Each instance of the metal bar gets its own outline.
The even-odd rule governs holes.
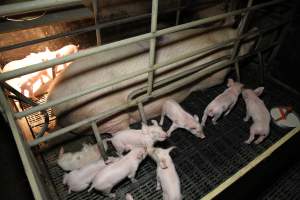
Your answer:
[[[268,157],[275,151],[278,149],[294,136],[294,135],[299,134],[300,130],[300,127],[296,127],[286,134],[274,144],[257,157],[242,168],[233,175],[211,191],[203,197],[202,196],[201,200],[209,200],[213,199],[219,194],[234,183],[235,182],[242,177],[252,169]]]
[[[152,3],[152,7],[151,26],[151,33],[154,34],[156,33],[157,29],[157,25],[158,7],[158,0],[153,0]],[[155,63],[156,45],[156,37],[154,37],[150,39],[149,59],[149,67],[152,69]],[[148,75],[148,94],[151,94],[153,86],[153,80],[155,71],[150,71]]]
[[[147,120],[144,110],[143,104],[140,102],[139,101],[138,106],[139,112],[143,123],[146,124],[147,124]]]
[[[99,1],[101,0],[94,0],[92,1],[93,7],[94,17],[95,21],[95,25],[96,27],[99,23],[99,12],[98,14],[99,8]],[[101,39],[100,30],[98,27],[96,30],[96,39],[98,47],[100,44],[101,46]]]
[[[99,131],[96,123],[94,121],[92,124],[92,127],[95,137],[96,138],[99,149],[101,155],[105,162],[108,159],[103,143],[102,139],[101,139]]]
[[[239,67],[239,62],[238,61],[234,63],[235,70],[237,78],[237,81],[240,82],[241,81]]]
[[[67,36],[75,35],[80,34],[87,32],[92,31],[98,28],[99,29],[107,28],[113,26],[131,22],[138,20],[147,19],[145,18],[151,17],[151,13],[146,13],[148,14],[143,14],[138,16],[128,17],[129,18],[115,20],[111,22],[104,22],[100,24],[91,26],[67,32],[57,34],[38,39],[23,42],[11,45],[0,47],[0,52],[14,49],[24,47],[30,45],[56,39]],[[165,11],[158,14],[163,14],[175,11],[177,9],[169,9]],[[0,33],[1,31],[3,32],[1,26],[0,27]],[[2,25],[5,26],[5,24]],[[182,6],[181,9],[183,8]],[[91,16],[93,15],[92,13]]]
[[[181,4],[181,0],[177,0],[177,7],[176,16],[176,20],[175,25],[178,25],[180,20],[181,8],[180,10]]]
[[[6,33],[20,30],[32,28],[40,26],[43,26],[56,23],[63,22],[67,22],[85,19],[90,18],[93,16],[91,11],[87,8],[75,8],[73,9],[65,10],[61,11],[48,13],[42,17],[35,19],[36,20],[18,22],[14,21],[4,21],[0,23],[0,33]]]
[[[253,6],[249,8],[246,8],[234,11],[230,13],[221,14],[216,16],[211,17],[194,21],[189,23],[183,24],[177,26],[164,29],[156,32],[155,34],[149,33],[138,36],[115,42],[105,45],[84,50],[82,50],[77,53],[61,58],[54,59],[49,61],[29,66],[28,67],[11,71],[0,74],[0,81],[2,81],[17,77],[26,74],[41,70],[60,64],[72,61],[76,59],[91,55],[123,46],[155,37],[161,36],[197,26],[208,23],[220,20],[227,17],[240,14],[251,10],[255,10],[276,4],[281,2],[285,0],[276,0],[274,1]]]
[[[8,120],[17,147],[20,155],[23,166],[31,188],[35,199],[46,199],[45,194],[42,194],[41,189],[40,190],[41,183],[39,179],[38,180],[38,175],[34,169],[34,166],[32,160],[30,160],[30,156],[28,152],[29,151],[28,144],[24,142],[22,135],[21,136],[19,128],[17,125],[12,114],[12,111],[5,97],[4,92],[0,86],[0,98],[1,104]]]
[[[246,23],[250,12],[249,10],[242,19],[240,23],[238,28],[238,32],[237,34],[238,36],[243,34]],[[238,54],[239,50],[240,50],[240,46],[241,40],[237,40],[233,48],[233,50],[231,60],[235,59]],[[237,78],[240,83],[240,76],[239,72],[240,72],[238,63],[235,63],[235,70],[237,77]],[[253,0],[249,0],[247,6],[247,8],[250,8],[252,6],[253,2]]]
[[[232,39],[209,47],[198,50],[189,54],[187,54],[181,55],[173,59],[168,60],[168,61],[156,64],[153,68],[149,69],[140,70],[134,73],[122,77],[118,80],[115,80],[109,81],[100,86],[98,85],[68,96],[69,97],[63,97],[59,99],[54,100],[29,109],[25,111],[21,112],[15,114],[15,117],[20,118],[38,111],[44,110],[50,107],[76,98],[90,93],[94,92],[112,85],[117,84],[121,82],[142,74],[143,74],[162,67],[179,61],[188,57],[195,56],[193,55],[201,53],[214,49],[219,48],[225,45],[229,45],[227,44],[236,40]],[[257,33],[258,34],[253,33],[249,33],[244,35],[237,38],[238,39],[246,37],[250,37],[250,35],[260,35]]]
[[[37,0],[33,0],[35,1],[30,1],[18,3],[11,4],[0,6],[0,16],[8,16],[25,13],[37,11],[63,7],[69,6],[82,5],[82,4],[81,0],[45,0],[41,1]]]
[[[182,74],[177,74],[166,78],[162,80],[155,82],[154,83],[154,87],[160,86],[176,79],[187,76],[190,74],[209,66],[225,60],[231,58],[228,56],[224,56],[219,58],[218,58],[199,66],[199,67],[192,68],[181,73]],[[135,97],[141,93],[145,92],[147,91],[147,87],[142,87],[138,89],[137,89],[129,94],[127,100],[128,101],[132,101],[134,98]],[[199,59],[199,55],[195,55],[197,56],[189,57],[191,58],[185,60],[184,62],[190,62],[190,61],[195,59]]]
[[[30,146],[35,146],[39,144],[40,143],[50,140],[67,133],[75,129],[93,122],[97,122],[102,120],[110,116],[118,113],[138,104],[139,102],[143,102],[149,99],[150,97],[153,98],[171,91],[179,87],[177,86],[179,85],[172,85],[168,87],[165,87],[165,91],[161,91],[160,89],[159,93],[155,90],[150,96],[146,94],[146,97],[141,97],[137,99],[104,112],[100,113],[97,115],[88,118],[81,121],[55,131],[48,135],[28,142]],[[185,79],[184,81],[190,82],[194,80],[196,75],[197,77],[195,78],[198,78],[205,75],[224,68],[232,64],[237,61],[229,61],[219,65],[213,66],[205,69],[196,74],[197,75],[193,74],[194,77]],[[253,55],[258,54],[255,52],[237,59],[243,59]],[[182,81],[180,84],[183,85]]]

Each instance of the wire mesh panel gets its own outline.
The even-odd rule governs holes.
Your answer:
[[[271,130],[270,135],[261,145],[247,145],[243,143],[249,136],[249,129],[252,122],[246,123],[242,120],[245,114],[245,106],[241,98],[232,112],[226,117],[221,118],[215,126],[209,120],[204,130],[207,137],[203,140],[197,138],[187,131],[182,129],[175,130],[172,135],[167,141],[155,145],[164,148],[172,146],[178,147],[170,153],[173,160],[180,179],[183,198],[188,200],[199,199],[232,175],[281,138],[288,130],[280,128],[271,123]],[[162,191],[156,191],[156,164],[148,157],[141,164],[137,172],[137,183],[132,184],[129,179],[124,180],[113,189],[117,195],[117,199],[124,199],[126,193],[130,192],[134,198],[141,200],[145,199],[162,199]],[[96,191],[88,192],[86,190],[81,192],[68,194],[67,187],[62,184],[62,180],[64,172],[56,163],[59,149],[58,147],[46,152],[43,155],[52,181],[57,193],[61,199],[108,199]],[[204,92],[196,92],[189,96],[182,104],[183,108],[189,112],[201,116],[205,106],[227,87],[223,86],[214,87]],[[276,105],[290,103],[299,111],[299,100],[282,90],[273,86],[275,85],[267,84],[262,98],[269,109]],[[64,145],[65,148],[71,150],[71,146],[76,146],[80,148],[82,143],[89,143],[92,141],[91,137],[84,137],[80,140],[72,141]],[[163,127],[165,131],[170,125],[170,120],[167,120]],[[131,127],[137,128],[141,125],[136,124]]]

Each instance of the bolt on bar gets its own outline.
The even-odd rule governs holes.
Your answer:
[[[154,34],[156,33],[157,29],[157,25],[158,7],[158,0],[153,0],[152,3],[152,8],[151,27],[151,33]],[[156,37],[154,37],[150,39],[149,59],[149,68],[151,68],[154,66],[155,62],[156,44]],[[152,90],[153,84],[154,75],[155,71],[150,71],[148,75],[148,94],[151,94]]]
[[[70,95],[67,97],[63,97],[59,99],[51,101],[21,112],[15,113],[15,118],[20,118],[39,111],[44,110],[50,107],[67,101],[96,91],[107,87],[113,85],[117,84],[121,82],[142,74],[164,66],[167,65],[174,63],[172,62],[177,62],[188,57],[201,53],[214,49],[222,47],[228,43],[229,43],[236,40],[234,39],[219,43],[215,45],[192,52],[188,54],[181,55],[175,58],[165,62],[156,64],[153,68],[149,69],[140,70],[134,73],[122,77],[118,80],[115,80],[109,81],[100,86],[98,85],[91,87],[83,91]],[[243,35],[237,38],[243,37],[242,38],[252,35],[257,37],[258,33],[249,33]]]
[[[11,71],[0,74],[0,81],[2,81],[10,79],[26,74],[45,69],[60,64],[72,61],[76,59],[91,55],[98,53],[127,45],[155,37],[161,36],[197,26],[208,23],[220,20],[227,17],[231,16],[238,15],[247,11],[251,10],[251,11],[263,8],[269,6],[277,4],[285,0],[274,0],[274,1],[253,6],[249,8],[240,9],[229,13],[222,14],[215,16],[203,19],[198,20],[188,23],[168,28],[158,31],[154,34],[149,33],[138,36],[115,42],[105,45],[84,50],[82,50],[77,53],[60,58],[54,59],[46,62],[33,65],[24,68]]]

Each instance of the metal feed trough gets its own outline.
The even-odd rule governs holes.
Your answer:
[[[94,132],[95,137],[99,145],[103,157],[106,158],[101,139],[97,129],[96,123],[117,113],[125,110],[131,107],[137,106],[143,121],[147,122],[147,117],[144,112],[143,105],[152,98],[161,96],[180,87],[188,84],[201,77],[224,68],[234,66],[238,80],[240,80],[239,69],[239,65],[240,61],[246,58],[258,58],[261,65],[265,64],[264,60],[272,61],[277,53],[283,38],[289,20],[284,20],[274,25],[266,27],[262,29],[249,32],[244,32],[249,14],[270,7],[284,4],[284,0],[276,0],[254,5],[252,0],[249,0],[247,7],[222,14],[178,25],[180,14],[182,7],[178,6],[176,13],[176,26],[159,30],[157,30],[158,0],[152,0],[152,12],[141,16],[99,24],[98,14],[95,15],[95,26],[85,28],[69,32],[5,47],[0,47],[0,52],[38,43],[44,41],[75,34],[95,30],[97,37],[97,42],[100,43],[100,29],[105,27],[112,26],[140,19],[151,16],[151,32],[115,42],[83,50],[71,55],[0,74],[0,81],[2,82],[0,90],[1,110],[3,114],[10,126],[28,179],[35,199],[50,199],[49,190],[42,175],[42,168],[36,158],[32,150],[39,150],[38,145],[51,140],[68,133],[77,128],[86,125],[90,125]],[[148,40],[150,44],[149,57],[149,69],[141,70],[129,75],[123,76],[116,80],[111,80],[103,84],[92,87],[71,95],[62,97],[56,100],[40,103],[34,103],[16,92],[17,99],[22,100],[32,105],[29,109],[25,109],[20,111],[16,111],[8,97],[9,92],[6,92],[9,87],[5,87],[4,81],[27,74],[52,67],[56,65],[65,63],[91,55],[138,42],[144,40]],[[35,136],[30,140],[25,140],[23,135],[28,135],[31,127],[26,120],[28,116],[39,115],[54,106],[114,85],[133,78],[142,74],[148,74],[148,83],[147,87],[139,89],[130,95],[126,104],[120,106],[70,125],[41,136]],[[234,39],[229,40],[188,54],[182,54],[175,58],[162,63],[155,63],[155,57],[157,37],[232,17],[233,16],[242,16],[238,29],[238,36]],[[185,63],[197,59],[206,54],[225,47],[232,47],[232,54],[214,61],[204,64],[174,75],[158,82],[153,75],[157,69],[172,64]],[[6,16],[30,12],[77,5],[82,1],[78,0],[60,0],[56,1],[48,0],[42,1],[33,1],[8,5],[0,6],[0,16]],[[205,195],[204,194],[203,199],[209,199],[213,198],[259,163],[299,131],[299,127],[292,130],[245,166]],[[251,38],[256,40],[256,48],[252,52],[242,56],[238,56],[239,49],[242,43],[245,38]],[[261,46],[264,36],[271,32],[277,32],[279,36],[267,45]],[[96,14],[98,9],[97,1],[94,1],[94,10]],[[265,51],[271,51],[267,59],[263,57]],[[221,64],[212,65],[222,60],[227,60]],[[162,88],[156,89],[159,85],[165,85]],[[278,84],[283,84],[273,78]],[[178,77],[184,77],[179,80]]]

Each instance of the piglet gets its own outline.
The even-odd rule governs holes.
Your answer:
[[[130,193],[126,193],[125,200],[134,200],[132,195]]]
[[[171,99],[165,101],[162,107],[162,111],[160,123],[161,127],[163,124],[165,115],[173,121],[172,125],[171,126],[167,132],[168,136],[176,129],[179,128],[183,128],[189,131],[196,136],[201,138],[205,138],[202,128],[199,122],[199,119],[197,115],[192,116],[187,112],[175,101]]]
[[[228,79],[228,83],[227,84],[228,88],[222,93],[215,98],[211,103],[209,103],[205,110],[203,114],[201,125],[204,127],[208,116],[212,118],[212,122],[215,126],[217,120],[219,119],[221,115],[225,112],[224,116],[228,115],[235,105],[241,92],[243,86],[244,85],[238,82],[234,82],[232,79]]]
[[[72,193],[70,192],[73,191],[77,192],[85,190],[89,185],[98,172],[106,166],[105,161],[101,159],[93,163],[86,165],[83,167],[79,169],[74,170],[69,173],[64,175],[63,179],[63,183],[64,185],[68,185],[68,193]],[[109,157],[107,163],[109,164],[119,159],[118,158],[110,157]]]
[[[72,153],[64,153],[64,151],[63,146],[60,150],[59,155],[57,162],[60,167],[65,171],[69,171],[81,168],[86,165],[94,162],[100,159],[101,158],[101,154],[100,153],[97,145],[95,145],[83,144],[83,148],[80,151]]]
[[[112,188],[117,184],[127,177],[131,179],[132,182],[136,182],[135,175],[139,165],[144,158],[146,157],[147,153],[146,149],[144,148],[133,148],[129,153],[124,156],[119,160],[107,166],[98,172],[94,178],[92,182],[92,184],[88,191],[90,192],[93,189],[100,191],[105,195],[114,198],[115,194],[111,192]]]
[[[56,53],[56,57],[59,58],[73,54],[78,52],[79,46],[80,45],[75,46],[77,45],[70,44],[68,45],[67,45],[63,47],[55,52]],[[72,62],[67,62],[69,63],[66,63],[56,66],[56,70],[55,68],[56,73],[58,73],[64,69],[65,68],[69,66]]]
[[[158,190],[162,189],[163,193],[163,199],[166,200],[181,200],[182,198],[180,186],[180,181],[173,162],[169,154],[171,150],[175,148],[176,147],[171,147],[167,149],[155,148],[148,149],[148,152],[151,158],[156,161],[157,165],[157,185],[156,190]]]
[[[158,124],[155,120],[152,120],[153,125],[152,126],[148,126],[144,124],[142,124],[142,129],[140,130],[131,129],[120,131],[114,134],[112,138],[104,140],[104,145],[106,149],[107,145],[107,141],[111,141],[120,156],[125,152],[130,150],[135,147],[152,147],[156,141],[163,141],[167,138],[167,134]]]
[[[250,128],[250,135],[249,139],[245,141],[246,144],[250,144],[255,138],[255,136],[260,136],[256,139],[254,143],[257,144],[261,143],[268,135],[270,130],[270,116],[269,112],[264,103],[261,99],[257,98],[263,93],[264,87],[259,87],[254,90],[254,91],[250,89],[245,89],[242,91],[242,95],[244,100],[246,104],[246,115],[244,119],[244,121],[248,121],[251,117],[253,121],[253,123]]]

